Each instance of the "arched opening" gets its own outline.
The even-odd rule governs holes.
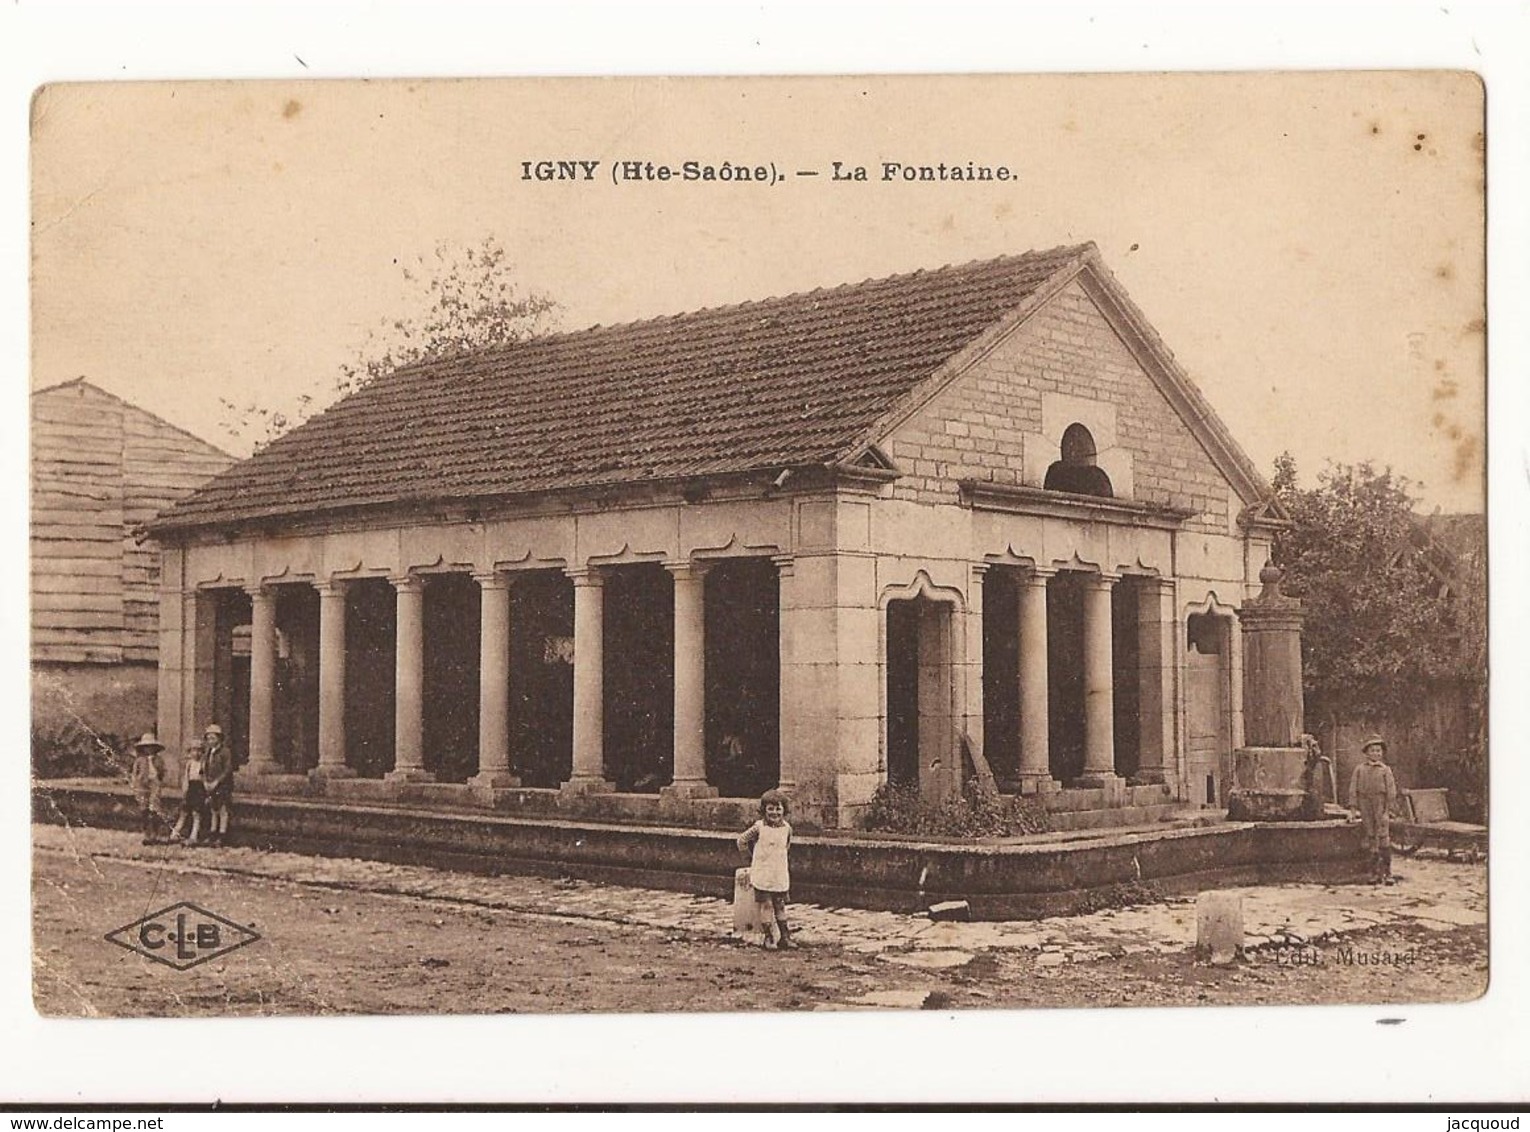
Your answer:
[[[1220,805],[1225,803],[1226,767],[1231,757],[1231,703],[1230,662],[1232,623],[1230,618],[1209,613],[1195,613],[1188,616],[1186,623],[1187,774],[1191,800],[1204,805]]]
[[[673,780],[674,700],[674,590],[672,577],[656,562],[611,567],[605,571],[603,678],[605,772],[620,792],[655,794]]]
[[[544,569],[518,573],[510,591],[510,731],[515,770],[525,786],[554,789],[572,774],[574,589],[571,579],[560,570]]]
[[[1048,490],[1110,498],[1114,496],[1109,476],[1097,464],[1097,448],[1092,434],[1083,424],[1076,422],[1069,425],[1062,437],[1060,459],[1050,465],[1046,474],[1043,487]]]
[[[984,755],[1004,792],[1020,792],[1020,641],[1019,637],[1020,593],[1025,574],[1017,567],[995,565],[986,572],[982,584],[982,614],[983,660],[982,669],[984,724]]]
[[[780,627],[778,571],[768,557],[718,560],[708,571],[705,581],[704,679],[707,780],[725,797],[757,797],[780,779]]]
[[[952,624],[953,604],[920,594],[911,598],[889,600],[886,604],[886,767],[888,784],[917,787],[922,796],[933,801],[946,796],[960,786],[957,739],[960,722],[955,716]]]
[[[240,767],[248,760],[252,633],[252,605],[249,595],[241,589],[221,588],[207,591],[206,598],[210,603],[213,628],[213,660],[211,675],[211,714],[194,720],[195,733],[187,736],[188,740],[201,737],[201,728],[214,721],[224,728],[227,744]],[[201,702],[197,704],[199,714],[208,710]]]
[[[1086,737],[1085,730],[1086,693],[1084,682],[1085,656],[1083,574],[1063,570],[1047,581],[1047,673],[1049,740],[1049,774],[1059,782],[1069,783],[1084,774]]]
[[[428,575],[424,580],[423,617],[424,681],[422,701],[422,718],[426,764],[439,782],[463,783],[478,770],[480,629],[481,625],[480,593],[478,585],[465,572]]]
[[[385,578],[370,577],[349,581],[345,587],[345,682],[344,711],[347,764],[363,778],[382,778],[393,766],[395,733],[396,653],[397,632],[396,601],[393,589]]]
[[[310,585],[282,585],[276,587],[276,655],[272,734],[273,753],[278,763],[289,773],[304,773],[316,765],[318,758],[319,673],[318,668],[319,601],[317,592]]]

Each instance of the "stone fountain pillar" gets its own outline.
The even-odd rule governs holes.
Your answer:
[[[1304,814],[1304,773],[1308,756],[1302,740],[1304,728],[1301,648],[1302,602],[1281,593],[1281,570],[1269,563],[1260,572],[1262,591],[1238,612],[1243,638],[1244,717],[1246,746],[1234,752],[1233,783],[1229,795],[1229,817],[1235,820],[1296,820]]]

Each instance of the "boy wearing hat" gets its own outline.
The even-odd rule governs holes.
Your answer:
[[[143,845],[159,844],[161,789],[165,770],[160,755],[164,748],[153,733],[146,733],[134,746],[134,756],[129,775],[129,783],[140,808]]]
[[[1367,736],[1362,749],[1367,761],[1356,767],[1350,783],[1350,806],[1362,823],[1362,842],[1370,861],[1373,883],[1392,884],[1389,817],[1396,808],[1398,793],[1393,773],[1384,760],[1387,744],[1378,734]]]

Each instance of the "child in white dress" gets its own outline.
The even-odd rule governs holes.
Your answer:
[[[750,826],[738,839],[740,851],[751,852],[750,880],[764,925],[763,947],[784,950],[794,946],[785,914],[790,885],[788,855],[792,829],[786,821],[787,800],[779,790],[769,790],[762,796],[759,803],[761,819]]]

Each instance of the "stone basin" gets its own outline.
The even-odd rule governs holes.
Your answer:
[[[1274,789],[1236,788],[1228,795],[1228,821],[1296,821],[1319,820],[1324,816],[1319,800],[1300,789]]]

